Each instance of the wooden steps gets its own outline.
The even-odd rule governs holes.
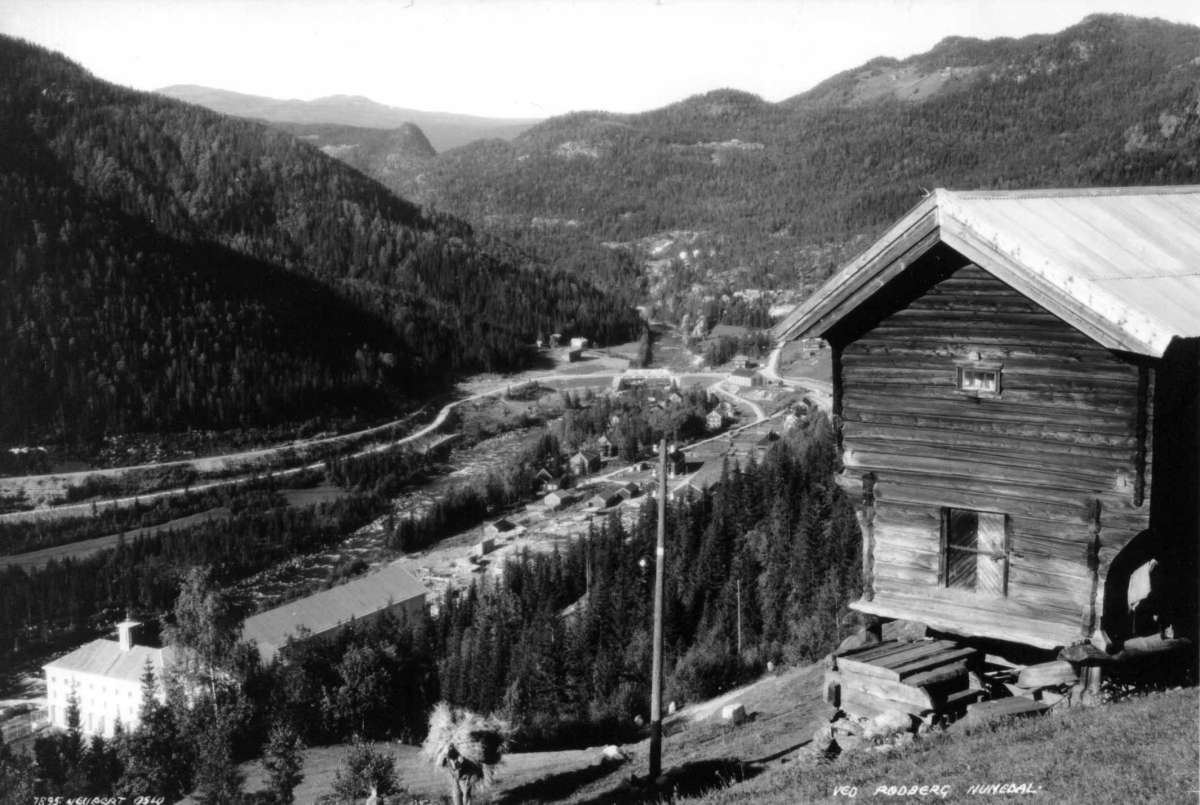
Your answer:
[[[1006,718],[1040,715],[1049,709],[1049,704],[1024,697],[1008,697],[967,705],[965,723],[968,727],[981,726],[990,722]]]
[[[887,713],[902,713],[928,722],[938,715],[957,715],[983,695],[983,691],[972,685],[972,672],[982,658],[978,651],[946,639],[926,639],[911,642],[889,641],[851,650],[834,657],[832,669],[826,672],[825,687],[827,700],[853,717],[875,718]]]

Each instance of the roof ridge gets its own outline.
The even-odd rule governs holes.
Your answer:
[[[976,190],[957,190],[950,188],[939,188],[936,190],[955,197],[969,199],[1001,199],[1095,197],[1139,195],[1183,195],[1200,193],[1200,185],[1157,185],[1065,188],[1036,188],[1005,190],[994,189]]]

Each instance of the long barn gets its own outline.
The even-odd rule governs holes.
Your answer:
[[[1200,187],[982,192],[934,191],[776,328],[779,339],[825,338],[832,349],[834,400],[844,467],[842,482],[856,497],[864,541],[864,594],[853,608],[883,618],[916,620],[942,632],[1050,649],[1088,642],[1114,653],[1134,635],[1193,636],[1196,628],[1197,550],[1200,543],[1200,401]]]

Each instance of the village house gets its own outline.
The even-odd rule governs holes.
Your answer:
[[[572,474],[578,477],[582,477],[597,471],[601,468],[601,457],[595,450],[583,449],[573,455],[569,460],[568,465]]]
[[[118,639],[102,638],[95,640],[43,666],[46,683],[48,720],[51,727],[66,729],[70,697],[73,692],[79,709],[81,730],[85,735],[111,737],[118,721],[127,731],[138,727],[142,694],[142,679],[147,667],[153,672],[156,683],[156,694],[160,701],[165,701],[162,684],[164,670],[171,665],[173,650],[136,644],[134,634],[139,623],[127,620],[117,624]]]
[[[688,471],[688,458],[683,450],[673,444],[668,447],[666,458],[667,470],[668,477],[675,477],[684,474]]]
[[[592,497],[588,499],[585,505],[586,508],[596,510],[610,508],[617,505],[625,500],[626,496],[622,494],[622,489],[615,487],[603,487],[598,489]]]
[[[518,525],[507,519],[501,518],[485,525],[483,531],[485,536],[494,539],[512,536],[518,533],[522,530]]]
[[[411,620],[424,616],[426,588],[401,564],[393,564],[350,581],[246,618],[243,626],[242,639],[255,642],[263,662],[270,663],[290,637],[297,638],[302,632],[305,639],[327,639],[335,636],[352,622],[367,623],[388,614]]]
[[[706,429],[711,432],[717,431],[724,427],[725,419],[719,410],[715,409],[706,414]]]
[[[741,368],[732,370],[727,376],[726,382],[733,386],[745,388],[758,387],[765,384],[765,379],[762,374],[752,369]]]
[[[692,497],[698,497],[707,490],[716,487],[720,483],[726,470],[723,457],[705,462],[691,475],[671,491],[670,498],[674,500],[680,500]]]
[[[1116,657],[1124,646],[1152,650],[1195,635],[1200,524],[1200,187],[994,192],[934,191],[776,328],[780,339],[823,337],[831,345],[835,415],[845,469],[841,481],[856,499],[863,538],[863,595],[853,608],[886,619],[908,619],[945,633],[1049,650],[1077,646],[1066,655],[1084,661],[1092,649]]]
[[[543,498],[543,502],[547,508],[555,510],[571,505],[579,500],[579,495],[565,490],[558,490],[548,494]]]
[[[607,434],[602,434],[596,440],[596,447],[602,458],[610,458],[616,456],[618,452],[617,445],[611,440]]]
[[[548,492],[561,488],[562,476],[554,473],[545,467],[541,467],[535,475],[535,479],[538,483],[543,491]]]
[[[730,362],[733,369],[753,369],[757,367],[757,362],[748,356],[740,353],[733,357]]]
[[[638,483],[631,481],[619,484],[616,489],[616,493],[626,500],[639,496],[641,493],[641,488]]]
[[[754,442],[753,450],[753,454],[756,461],[761,462],[773,444],[781,438],[775,430],[770,430]]]

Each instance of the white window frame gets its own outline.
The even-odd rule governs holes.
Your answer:
[[[999,362],[987,361],[969,361],[956,364],[956,374],[955,378],[956,390],[963,395],[980,398],[997,398],[1001,396],[1002,388],[1003,365]],[[992,376],[990,387],[981,381],[988,375]]]

